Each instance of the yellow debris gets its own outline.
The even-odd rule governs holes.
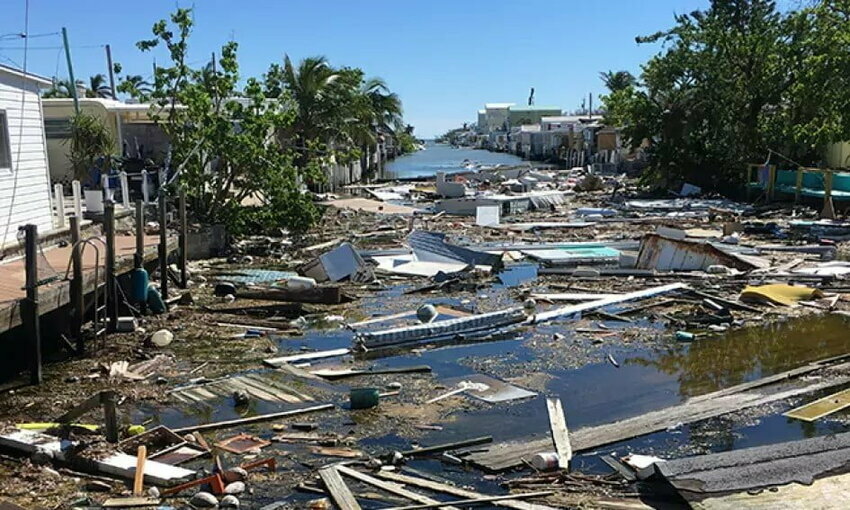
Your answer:
[[[823,297],[823,293],[820,290],[803,286],[794,286],[786,284],[770,284],[759,286],[747,286],[742,292],[740,296],[741,300],[750,300],[755,301],[770,302],[786,306],[793,306],[799,301]]]

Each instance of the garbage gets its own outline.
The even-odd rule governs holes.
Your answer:
[[[329,281],[336,282],[346,279],[357,282],[364,282],[371,281],[374,277],[371,270],[350,243],[343,243],[334,249],[322,255],[300,268],[301,273],[317,282]]]
[[[244,492],[246,488],[244,482],[240,481],[235,481],[225,486],[224,491],[225,494],[233,495],[240,494]]]
[[[240,508],[240,502],[238,498],[234,495],[229,493],[222,498],[219,503],[219,508]],[[227,489],[224,490],[227,491]]]
[[[785,306],[794,306],[798,301],[823,297],[823,292],[817,289],[801,286],[794,286],[786,284],[768,284],[770,285],[752,286],[748,286],[741,292],[740,299],[748,301],[773,303]]]
[[[416,314],[419,321],[424,324],[433,322],[433,320],[437,318],[438,314],[437,310],[433,305],[429,304],[425,304],[418,308]]]
[[[155,346],[161,348],[170,345],[174,338],[174,336],[172,332],[166,329],[161,329],[152,334],[150,338],[151,343]]]
[[[218,499],[213,495],[207,492],[198,492],[191,497],[189,501],[190,504],[196,507],[205,508],[213,508],[219,505]]]
[[[379,390],[376,388],[352,388],[349,393],[349,397],[351,409],[368,409],[377,406],[379,402]]]
[[[532,457],[531,462],[535,469],[542,471],[550,471],[559,469],[559,457],[557,453],[553,452],[545,452],[543,453],[538,453]]]

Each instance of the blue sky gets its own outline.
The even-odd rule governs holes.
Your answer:
[[[415,126],[419,137],[432,137],[466,121],[474,121],[476,111],[486,102],[524,102],[532,85],[538,105],[556,105],[568,110],[577,109],[590,91],[595,96],[604,91],[597,74],[601,71],[626,69],[638,73],[640,64],[658,50],[657,46],[636,45],[634,37],[672,26],[674,13],[683,13],[707,6],[709,0],[609,0],[603,3],[572,0],[525,0],[521,2],[502,0],[378,0],[362,1],[328,0],[195,0],[195,28],[190,50],[190,62],[203,63],[221,44],[233,38],[238,42],[242,75],[261,75],[271,62],[280,62],[285,52],[294,59],[323,54],[334,64],[362,67],[367,74],[382,77],[403,100],[406,120]],[[154,58],[165,61],[162,53],[141,54],[133,43],[149,36],[151,25],[178,6],[191,7],[193,3],[160,0],[107,2],[84,0],[30,0],[29,31],[33,36],[59,32],[64,25],[69,32],[76,77],[85,79],[92,74],[107,72],[104,44],[111,44],[114,60],[123,64],[124,73],[150,75]],[[22,41],[6,35],[24,31],[24,0],[4,0],[0,20],[0,63],[23,65]],[[29,39],[28,70],[48,76],[68,76],[59,35],[46,35]]]

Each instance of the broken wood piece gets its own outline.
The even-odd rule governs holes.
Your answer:
[[[688,288],[686,284],[680,282],[671,284],[648,288],[642,290],[619,295],[609,298],[586,302],[575,305],[557,308],[536,314],[528,318],[527,322],[535,324],[563,317],[572,317],[580,315],[581,313],[629,301],[643,299],[674,291]]]
[[[263,363],[272,367],[277,368],[290,363],[295,363],[303,361],[348,355],[351,351],[347,348],[339,348],[341,349],[336,349],[298,354],[263,360]]]
[[[127,508],[140,507],[157,506],[161,503],[159,498],[143,497],[137,497],[133,497],[111,498],[104,501],[100,506],[104,508]]]
[[[427,365],[415,365],[415,366],[374,369],[323,369],[312,371],[309,373],[328,379],[336,379],[361,375],[377,375],[394,374],[417,373],[422,373],[431,372],[431,367]]]
[[[424,495],[409,490],[398,484],[384,481],[342,465],[337,465],[336,468],[339,473],[380,489],[392,494],[403,497],[416,502],[425,504],[436,503],[440,502]],[[454,506],[446,506],[447,510],[459,510]]]
[[[811,422],[828,415],[837,412],[850,406],[850,388],[830,395],[793,409],[783,414],[784,416],[797,419],[804,421]]]
[[[316,446],[309,449],[313,454],[332,457],[349,458],[358,458],[363,456],[363,452],[349,448],[327,447]]]
[[[173,429],[174,433],[184,433],[230,427],[280,418],[302,414],[330,409],[335,406],[332,404],[320,404],[320,405],[280,412],[254,416],[240,419],[209,423]]]
[[[141,496],[143,489],[144,468],[147,455],[147,450],[145,445],[140,445],[137,449],[136,471],[134,476],[133,493],[134,496]]]
[[[215,446],[221,449],[232,453],[239,454],[245,453],[256,449],[260,449],[271,444],[270,442],[249,434],[241,433],[234,436],[222,440],[215,444]]]
[[[360,510],[360,506],[354,496],[337,471],[335,467],[332,466],[319,469],[319,474],[324,484],[331,496],[334,502],[340,510]]]
[[[483,494],[434,481],[422,478],[386,471],[377,472],[378,477],[383,479],[418,487],[463,498],[472,499],[486,497]],[[493,502],[495,506],[499,506],[511,508],[518,510],[554,510],[554,508],[545,505],[528,503],[520,501],[507,500]]]
[[[552,437],[554,442],[556,451],[558,455],[558,464],[560,469],[565,470],[569,470],[569,462],[572,457],[572,448],[570,442],[565,418],[561,402],[559,398],[547,398],[546,401]]]
[[[492,436],[484,436],[476,438],[426,447],[406,450],[401,452],[405,457],[412,457],[423,456],[441,452],[455,450],[468,447],[492,442]]]
[[[295,302],[329,304],[337,304],[349,302],[353,300],[351,297],[344,294],[339,286],[319,286],[307,289],[260,288],[242,289],[237,291],[236,297],[242,299],[250,299]]]
[[[413,505],[398,507],[392,507],[386,510],[416,510],[436,508],[442,508],[450,504],[459,505],[477,505],[481,503],[495,502],[548,496],[554,494],[554,491],[537,491],[539,492],[508,494],[510,495],[477,497],[440,503]]]

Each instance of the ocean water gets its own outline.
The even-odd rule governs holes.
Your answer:
[[[396,178],[427,177],[435,175],[439,171],[451,172],[462,171],[464,160],[468,160],[474,163],[482,165],[515,165],[524,162],[521,158],[514,155],[466,148],[454,148],[449,145],[437,144],[432,141],[427,141],[425,150],[402,156],[387,164],[383,173],[383,178],[391,179]]]

